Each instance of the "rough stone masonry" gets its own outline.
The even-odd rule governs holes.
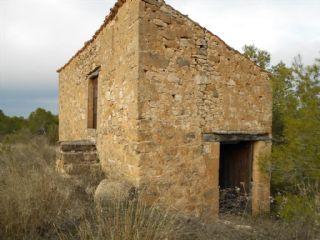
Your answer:
[[[218,37],[174,9],[161,0],[118,0],[98,31],[70,61],[59,70],[59,137],[61,142],[80,141],[78,140],[95,142],[101,166],[109,180],[124,180],[144,190],[144,198],[151,202],[157,201],[174,209],[196,216],[205,214],[216,215],[219,211],[219,169],[220,147],[231,136],[238,141],[250,141],[252,145],[252,173],[251,180],[252,210],[253,214],[269,211],[269,181],[267,175],[261,171],[259,161],[271,150],[272,91],[268,73],[264,71],[238,52],[230,47]],[[97,128],[88,128],[89,75],[99,68],[97,100]],[[225,137],[220,142],[219,136]]]

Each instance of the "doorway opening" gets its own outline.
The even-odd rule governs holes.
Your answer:
[[[220,160],[219,175],[220,197],[219,205],[220,209],[220,213],[232,213],[237,214],[250,213],[251,209],[251,193],[252,171],[253,145],[251,141],[241,141],[239,142],[221,142],[220,147]]]
[[[96,129],[97,127],[97,115],[98,97],[98,76],[94,77],[89,80],[88,91],[88,120],[87,124],[88,128],[92,129]]]

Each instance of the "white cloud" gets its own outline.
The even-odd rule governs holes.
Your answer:
[[[17,99],[35,98],[39,99],[36,92],[43,91],[47,93],[51,102],[53,97],[57,95],[57,75],[55,70],[62,65],[94,34],[116,0],[0,0],[0,109],[8,109],[4,102],[10,98]],[[274,63],[284,59],[289,64],[295,55],[300,53],[306,63],[311,63],[315,57],[319,57],[320,43],[320,0],[314,0],[188,0],[167,0],[168,3],[201,24],[220,37],[231,46],[241,51],[243,44],[254,44],[258,47],[271,51]],[[28,90],[26,94],[20,94],[21,98],[13,91],[23,93],[24,89]],[[21,106],[15,112],[10,104],[10,112],[19,113]],[[35,104],[40,101],[35,100]]]

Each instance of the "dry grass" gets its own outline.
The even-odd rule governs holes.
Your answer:
[[[200,219],[185,218],[154,206],[148,206],[142,201],[138,199],[122,202],[110,202],[102,208],[95,207],[92,201],[71,179],[66,179],[56,173],[54,168],[55,160],[55,149],[47,144],[45,139],[35,137],[28,144],[0,145],[0,239],[56,239],[65,240],[69,239],[90,240],[138,240],[175,239],[179,240],[244,239],[279,239],[283,240],[296,239],[315,239],[319,236],[315,225],[307,225],[302,221],[297,221],[293,223],[288,223],[262,218],[252,219],[248,217],[229,215],[225,215],[220,219],[204,225]]]
[[[0,239],[115,239],[126,239],[130,240],[141,239],[162,239],[166,236],[174,235],[173,229],[177,229],[173,215],[169,215],[166,211],[160,211],[157,207],[147,206],[140,200],[121,202],[110,202],[102,208],[96,208],[91,200],[83,190],[79,189],[72,179],[65,179],[55,171],[55,148],[48,145],[44,138],[34,138],[27,144],[2,145],[0,151]]]
[[[46,144],[46,140],[41,138],[36,138],[28,144],[23,144],[6,146],[2,146],[0,157],[0,235],[5,239],[42,239],[54,236],[58,229],[69,228],[80,216],[84,214],[84,207],[81,199],[76,197],[76,190],[69,182],[58,175],[54,170],[55,152],[54,148]]]
[[[94,239],[109,240],[121,240],[125,239],[130,240],[145,240],[168,239],[176,236],[175,230],[178,230],[178,226],[176,223],[176,216],[170,214],[166,211],[160,210],[155,206],[146,206],[140,199],[135,201],[131,201],[110,203],[108,206],[102,209],[97,209],[92,213],[91,217],[84,220],[80,225],[78,229],[78,235],[81,240]]]

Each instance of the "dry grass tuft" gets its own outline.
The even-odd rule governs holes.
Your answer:
[[[171,239],[178,234],[174,231],[179,229],[176,223],[176,216],[171,214],[167,211],[161,210],[155,206],[147,206],[142,200],[132,200],[134,201],[115,202],[111,202],[103,208],[98,208],[93,211],[89,218],[82,221],[78,229],[78,235],[80,240],[94,239],[105,240],[103,239],[117,240],[121,240],[125,239],[130,240],[144,240]]]

